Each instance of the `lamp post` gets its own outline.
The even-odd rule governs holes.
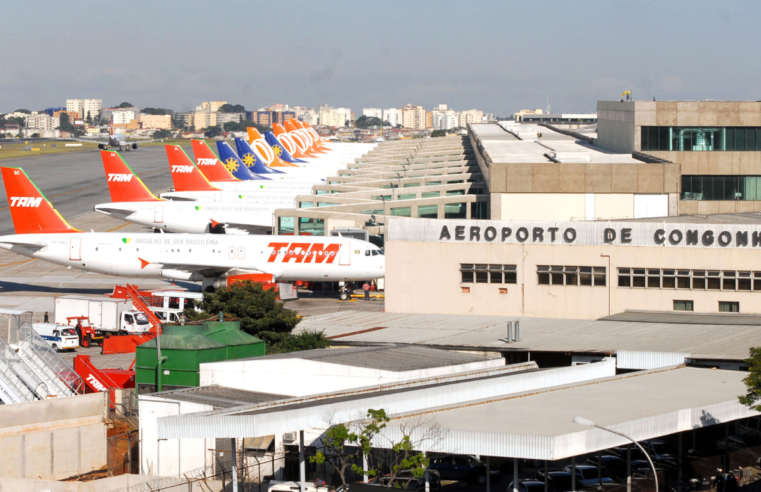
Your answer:
[[[582,417],[578,416],[573,418],[573,422],[578,424],[597,428],[623,437],[629,440],[639,448],[647,459],[651,466],[654,476],[655,492],[659,492],[657,473],[654,464],[649,455],[641,445],[631,437],[622,433],[603,426],[597,425],[592,421]]]

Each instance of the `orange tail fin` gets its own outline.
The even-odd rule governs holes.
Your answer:
[[[10,210],[16,234],[55,233],[62,233],[81,232],[68,224],[57,211],[21,168],[2,167],[2,174],[5,185]]]
[[[168,158],[172,180],[176,191],[218,191],[201,172],[180,146],[170,145],[165,146]]]
[[[210,181],[240,181],[232,175],[212,149],[205,141],[193,139],[192,146],[196,164],[206,178]]]
[[[151,193],[146,186],[117,152],[102,150],[101,155],[102,159],[112,202],[158,201],[160,200]]]

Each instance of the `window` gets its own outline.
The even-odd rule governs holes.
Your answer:
[[[445,204],[445,219],[463,219],[467,218],[467,212],[466,203],[455,203],[451,204]]]
[[[305,202],[299,202],[299,206],[298,208],[306,209],[307,208],[313,208],[314,204],[314,202],[309,202],[303,201]]]
[[[324,219],[315,218],[311,218],[301,217],[299,220],[299,235],[325,236],[325,224]]]
[[[537,267],[537,280],[539,285],[591,286],[606,286],[606,267],[571,266],[551,266],[541,265]]]
[[[651,268],[618,268],[618,287],[629,287],[655,289],[710,290],[733,291],[761,291],[761,272],[721,270],[656,269]]]
[[[435,219],[438,218],[438,205],[431,205],[427,206],[418,206],[418,218],[431,218]]]
[[[417,195],[413,194],[401,194],[397,196],[398,200],[404,200],[415,199]]]
[[[761,151],[761,143],[759,139],[761,127],[643,127],[641,129],[641,151]]]
[[[391,215],[394,216],[398,216],[411,217],[411,207],[401,207],[399,208],[391,208]]]
[[[461,280],[462,283],[480,283],[503,284],[517,284],[517,269],[516,265],[482,264],[460,264]]]
[[[180,299],[177,297],[169,297],[169,302],[168,307],[171,309],[179,309],[180,307]]]
[[[295,227],[295,217],[278,217],[278,228],[279,234],[284,235],[293,235]]]
[[[719,301],[719,312],[739,313],[739,302],[735,302]]]
[[[735,175],[719,176],[713,175],[709,176],[689,175],[683,175],[681,181],[681,188],[680,199],[688,201],[756,201],[761,200],[761,176],[739,176]]]
[[[673,300],[673,311],[694,311],[694,302],[690,300]]]

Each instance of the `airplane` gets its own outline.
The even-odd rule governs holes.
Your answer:
[[[264,192],[256,193],[255,200],[244,201],[238,192],[222,192],[229,196],[230,201],[187,201],[179,200],[175,201],[160,199],[153,194],[118,153],[111,151],[100,151],[112,202],[95,205],[94,211],[123,220],[152,228],[156,232],[232,234],[268,234],[272,232],[273,214],[274,210],[282,208],[293,208],[296,193],[276,193]]]
[[[286,236],[126,233],[85,233],[70,226],[20,168],[1,167],[15,234],[0,236],[0,247],[25,256],[80,270],[125,277],[160,278],[201,282],[204,290],[211,291],[225,286],[230,282],[249,279],[266,274],[279,281],[359,281],[383,277],[385,269],[383,251],[368,242],[348,237]]]
[[[122,133],[116,133],[118,134],[110,133],[107,139],[94,139],[72,138],[60,139],[63,140],[72,140],[81,142],[98,143],[98,149],[107,150],[111,147],[115,148],[119,151],[122,151],[124,147],[129,151],[138,149],[138,143],[143,144],[153,142],[160,140],[142,140],[138,142],[134,141],[133,142],[127,141],[127,136]]]
[[[235,138],[236,147],[241,160],[248,166],[250,162],[251,164],[249,168],[252,172],[257,173],[264,171],[268,177],[273,179],[288,180],[296,180],[313,182],[317,184],[326,181],[326,174],[331,170],[321,169],[315,166],[308,167],[291,164],[292,167],[273,169],[269,168],[263,164],[263,160],[258,151],[254,150],[244,138]]]
[[[174,186],[174,192],[207,192],[230,191],[243,191],[252,192],[258,190],[283,191],[287,186],[277,186],[269,180],[228,181],[209,181],[205,175],[201,172],[196,164],[191,160],[180,146],[165,145],[169,162],[170,172]],[[312,194],[312,183],[299,183],[298,189],[304,191],[300,194]],[[247,167],[239,163],[238,167]],[[222,155],[221,160],[226,158]]]

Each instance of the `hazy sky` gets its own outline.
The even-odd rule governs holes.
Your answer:
[[[761,100],[760,26],[761,4],[758,0],[716,1],[633,0],[457,1],[193,1],[86,1],[82,0],[31,2],[4,0],[0,12],[0,112],[65,105],[65,98],[102,98],[106,107],[127,101],[142,107],[167,107],[177,111],[189,110],[205,100],[224,100],[253,109],[279,102],[293,105],[351,107],[359,115],[363,107],[398,107],[408,103],[430,106],[443,102],[458,110],[477,108],[500,115],[522,108],[544,107],[550,94],[554,112],[594,111],[598,99],[615,99],[628,88],[635,98]]]

